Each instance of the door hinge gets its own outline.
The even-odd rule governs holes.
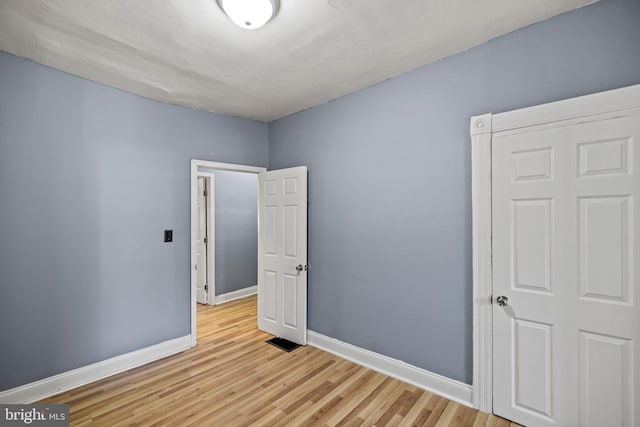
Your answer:
[[[205,291],[208,291],[208,285],[205,285],[204,288]]]
[[[208,237],[204,237],[204,244],[208,244]]]
[[[489,296],[489,304],[492,305],[493,303],[493,296],[491,293]]]
[[[204,190],[203,195],[205,197],[207,197],[208,193],[207,190]]]

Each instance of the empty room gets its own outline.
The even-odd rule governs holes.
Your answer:
[[[0,425],[333,426],[473,426],[640,427],[640,0],[449,0],[127,0],[0,0]]]

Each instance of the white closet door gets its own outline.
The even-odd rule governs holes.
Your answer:
[[[529,130],[495,135],[492,142],[493,282],[493,352],[494,413],[527,426],[640,426],[640,312],[639,308],[640,224],[640,116],[632,116],[543,130]]]

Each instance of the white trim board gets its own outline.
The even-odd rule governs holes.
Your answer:
[[[257,294],[257,284],[252,286],[246,287],[238,290],[214,296],[214,304],[217,305],[229,302],[246,297]]]
[[[238,172],[259,173],[268,170],[264,167],[260,167],[227,163],[223,163],[196,159],[192,159],[191,162],[199,168],[220,170],[221,171],[233,171]],[[205,172],[209,172],[206,169]]]
[[[604,114],[613,116],[626,115],[626,110],[640,108],[640,85],[631,86],[549,103],[511,111],[493,115],[493,120],[489,129],[492,133],[501,132],[560,122],[564,122],[573,120],[588,121],[591,116],[600,116]]]
[[[640,84],[628,87],[497,114],[487,114],[471,117],[470,129],[472,149],[472,196],[473,256],[473,403],[480,411],[493,413],[492,356],[492,308],[491,304],[492,284],[492,246],[491,175],[492,171],[491,158],[492,137],[496,134],[507,134],[534,127],[537,129],[567,126],[580,123],[637,114],[640,109]]]
[[[491,297],[492,289],[491,234],[492,230],[491,207],[491,139],[492,117],[491,113],[472,118],[471,127],[472,151],[472,212],[473,314],[473,402],[475,407],[484,412],[492,413],[492,316]]]
[[[140,366],[181,352],[191,348],[191,337],[187,335],[138,350],[89,365],[4,391],[0,392],[0,404],[21,404],[32,403],[43,399]]]
[[[360,365],[420,388],[434,393],[463,405],[473,407],[471,386],[422,369],[396,359],[373,352],[309,330],[307,334],[309,345],[323,350]]]

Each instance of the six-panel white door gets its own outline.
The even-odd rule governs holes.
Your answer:
[[[640,426],[640,345],[639,275],[636,267],[640,265],[640,115],[575,125],[494,135],[492,143],[493,281],[493,361],[494,413],[527,426]],[[495,303],[498,295],[508,298],[506,307]]]
[[[287,169],[264,172],[259,174],[258,300],[258,329],[303,345],[306,345],[307,316],[307,167],[296,167]]]

